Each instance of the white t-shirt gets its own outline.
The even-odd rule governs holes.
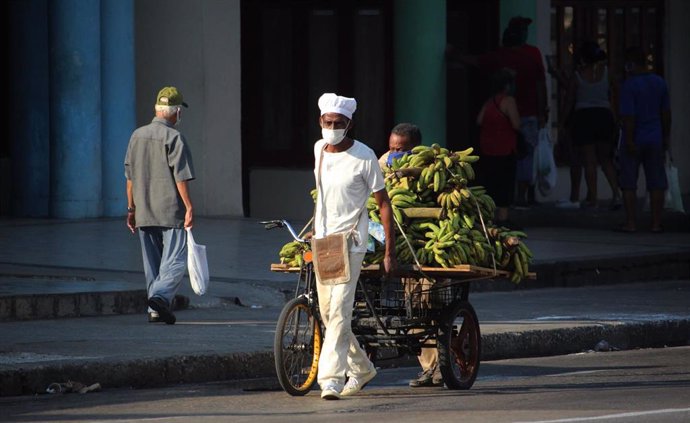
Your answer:
[[[322,238],[328,235],[351,230],[359,218],[359,221],[350,252],[366,252],[366,243],[368,232],[368,214],[364,206],[370,194],[385,188],[384,178],[376,157],[372,149],[360,142],[355,140],[353,145],[346,151],[334,153],[324,152],[321,173],[321,186],[317,187],[319,191],[315,214],[315,238]],[[325,140],[319,140],[314,145],[315,163],[314,173],[317,178],[321,153],[326,144]]]

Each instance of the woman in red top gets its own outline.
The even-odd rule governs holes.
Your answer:
[[[481,109],[477,118],[477,123],[480,127],[480,139],[479,146],[481,158],[478,163],[479,181],[487,190],[488,194],[493,198],[496,204],[495,224],[512,228],[516,226],[508,221],[508,210],[513,201],[514,197],[516,162],[517,136],[521,123],[515,99],[513,95],[515,84],[515,72],[509,69],[502,69],[494,74],[491,79],[491,95],[485,102]]]

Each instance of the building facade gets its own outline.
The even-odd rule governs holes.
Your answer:
[[[675,116],[690,106],[690,46],[682,29],[690,13],[690,2],[679,0],[467,0],[354,0],[350,2],[303,0],[201,0],[193,2],[181,0],[10,0],[3,2],[4,45],[10,68],[2,91],[9,104],[4,120],[5,135],[0,142],[0,215],[19,217],[83,218],[124,215],[126,206],[123,160],[130,132],[151,120],[156,93],[163,85],[177,85],[189,104],[180,127],[188,139],[199,178],[190,186],[198,215],[304,218],[311,214],[312,144],[319,137],[317,99],[321,93],[329,91],[358,98],[359,105],[352,134],[382,154],[386,150],[388,132],[398,121],[414,122],[421,127],[426,145],[435,142],[459,149],[476,143],[473,123],[481,93],[477,69],[449,66],[444,57],[447,43],[474,54],[497,48],[501,32],[512,15],[532,17],[529,42],[567,65],[569,37],[595,36],[610,51],[641,42],[654,51],[658,71],[668,80]],[[681,186],[686,193],[690,186],[688,134],[690,123],[677,117],[673,124],[673,153],[681,173]],[[567,173],[563,168],[559,186],[550,199],[566,197]],[[552,110],[558,105],[558,86],[550,83]]]

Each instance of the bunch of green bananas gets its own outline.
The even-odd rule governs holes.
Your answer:
[[[486,267],[494,267],[511,272],[511,280],[517,284],[527,275],[532,253],[522,240],[527,234],[496,226],[492,223],[496,206],[493,200],[482,186],[473,185],[475,174],[472,164],[480,158],[472,154],[473,148],[453,152],[436,144],[429,146],[417,146],[410,153],[393,161],[391,166],[384,171],[385,182],[395,220],[400,223],[412,248],[411,250],[396,224],[396,252],[399,264],[411,264],[417,261],[424,266],[449,268],[460,264],[468,264]],[[404,210],[410,208],[430,208],[440,208],[439,219],[408,217]],[[376,250],[365,255],[366,264],[377,264],[382,262],[384,257],[384,246],[376,242]],[[380,212],[372,194],[367,203],[367,210],[371,221],[381,223]],[[299,259],[292,255],[288,260],[295,265],[301,258],[301,252]],[[316,197],[316,190],[312,190],[312,198]]]
[[[437,222],[427,221],[413,223],[408,226],[409,234],[413,237],[417,246],[416,253],[420,263],[432,266],[451,267],[461,264],[486,265],[488,259],[493,252],[490,245],[482,234],[459,215],[455,215],[451,218],[442,219]]]
[[[309,250],[309,246],[308,244],[296,241],[291,241],[284,245],[281,249],[279,253],[280,262],[283,264],[286,264],[291,267],[301,267],[303,263],[303,253]]]

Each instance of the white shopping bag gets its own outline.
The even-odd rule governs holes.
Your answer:
[[[555,187],[557,180],[557,169],[553,154],[553,148],[548,129],[542,128],[539,132],[538,144],[535,150],[535,154],[533,162],[535,167],[536,183],[541,194],[546,197],[550,194],[551,190]]]
[[[666,160],[665,167],[666,174],[667,176],[668,186],[664,196],[664,209],[670,211],[685,213],[679,182],[678,169],[674,164],[673,160],[669,155]],[[647,193],[643,207],[643,211],[647,212],[650,211],[650,202],[649,193]]]
[[[195,241],[192,234],[191,228],[186,228],[187,232],[187,263],[189,278],[194,292],[198,295],[203,295],[207,290],[210,281],[210,277],[208,267],[206,251],[206,246],[198,244]]]

